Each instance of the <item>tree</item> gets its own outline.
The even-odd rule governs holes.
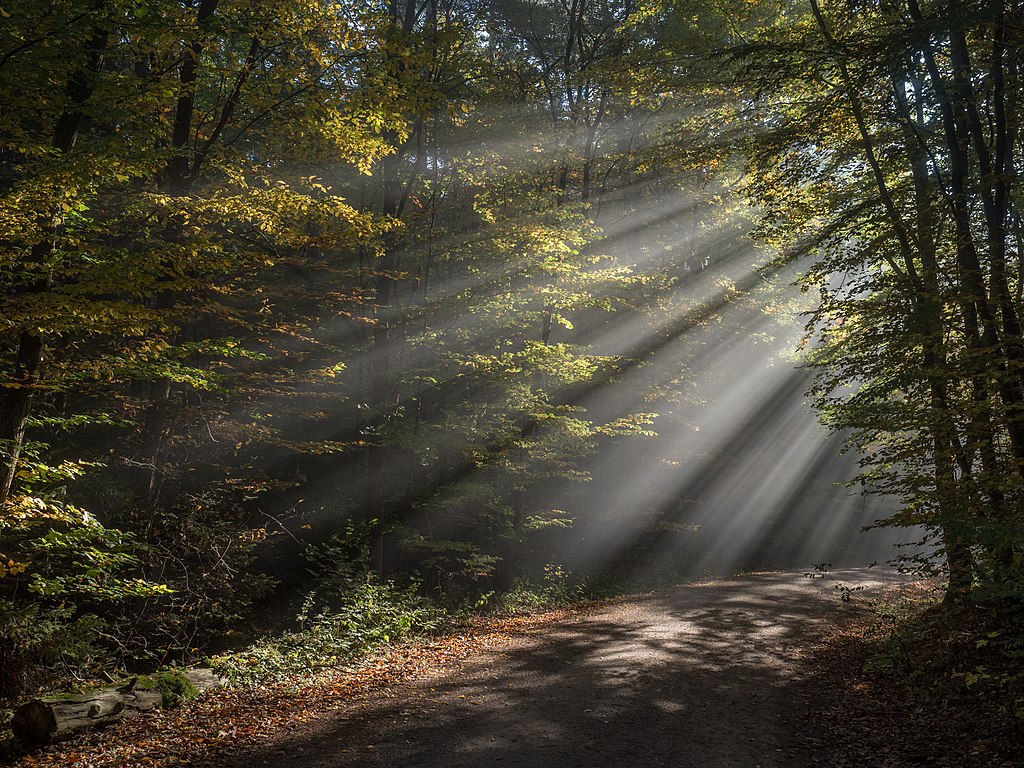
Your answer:
[[[259,337],[268,326],[244,290],[273,273],[275,258],[317,245],[352,248],[385,230],[312,177],[295,175],[290,135],[271,131],[284,125],[364,168],[385,150],[375,132],[384,113],[357,114],[322,96],[345,66],[355,39],[340,8],[324,5],[322,14],[303,4],[252,5],[211,1],[183,5],[171,2],[67,4],[52,15],[28,3],[10,8],[2,42],[3,182],[0,210],[6,232],[0,253],[3,286],[0,370],[4,385],[0,409],[0,507],[3,511],[4,599],[58,627],[80,623],[89,611],[117,615],[112,603],[135,602],[127,612],[159,620],[169,637],[163,653],[212,628],[254,591],[234,578],[255,542],[239,502],[260,483],[208,471],[167,490],[161,480],[196,468],[187,458],[215,442],[210,416],[242,444],[251,438],[216,397],[213,409],[203,400],[264,355]],[[154,653],[157,630],[133,620],[118,638],[124,654]],[[85,577],[106,580],[103,589],[51,588],[47,584],[76,584]],[[206,423],[209,443],[193,437],[196,423]],[[136,580],[113,581],[114,570],[128,570]],[[127,488],[118,461],[135,471]],[[271,327],[293,321],[281,314]],[[63,600],[86,594],[75,606]]]
[[[812,1],[809,7],[742,50],[775,68],[761,80],[773,86],[773,106],[762,137],[752,139],[751,192],[765,208],[765,231],[787,246],[790,257],[818,256],[804,283],[822,292],[809,332],[818,347],[811,355],[821,371],[816,391],[834,424],[853,429],[870,477],[904,497],[905,509],[892,524],[922,524],[938,533],[949,574],[949,601],[964,599],[976,584],[1005,596],[1020,590],[1020,403],[1018,254],[1008,248],[1008,235],[1015,219],[1015,181],[1009,171],[1020,139],[1016,134],[1016,55],[1007,45],[1009,7],[1002,3],[923,5],[916,3],[838,7]]]

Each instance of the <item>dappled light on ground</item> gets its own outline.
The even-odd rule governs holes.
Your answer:
[[[835,573],[833,579],[810,579],[800,572],[760,574],[672,588],[644,596],[615,601],[577,620],[549,625],[542,632],[484,652],[451,672],[434,675],[381,695],[372,693],[230,764],[238,766],[274,765],[298,757],[310,767],[398,765],[420,767],[482,768],[495,765],[526,768],[606,764],[692,768],[787,768],[810,764],[810,716],[825,694],[803,684],[810,673],[804,662],[827,625],[857,607],[841,601],[835,583],[869,587],[860,595],[871,595],[902,580],[891,572],[864,570]]]

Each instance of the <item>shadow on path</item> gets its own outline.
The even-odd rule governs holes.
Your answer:
[[[651,595],[617,602],[582,620],[550,626],[547,630],[477,656],[454,670],[355,701],[348,708],[329,714],[272,743],[221,765],[251,768],[280,765],[337,768],[348,766],[565,768],[604,766],[695,768],[803,768],[814,761],[800,739],[808,725],[806,715],[823,705],[829,692],[812,690],[801,664],[801,650],[812,646],[824,623],[858,607],[842,603],[831,582],[793,573],[751,575],[717,582],[676,587]],[[844,583],[875,588],[898,581],[898,575],[864,570],[835,574]]]

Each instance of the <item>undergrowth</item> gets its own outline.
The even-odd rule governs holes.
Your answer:
[[[352,663],[380,646],[437,630],[444,622],[444,613],[410,589],[402,589],[390,583],[380,584],[365,582],[352,585],[344,594],[322,604],[315,593],[308,594],[296,619],[297,629],[261,639],[245,649],[217,656],[210,660],[213,670],[232,684],[242,686],[257,686],[341,668]]]
[[[894,750],[908,763],[927,761],[930,765],[964,768],[1013,765],[1014,756],[1024,754],[1024,613],[1019,606],[993,605],[943,606],[934,591],[904,591],[892,598],[875,603],[871,620],[863,623],[842,656],[859,656],[859,672],[854,668],[845,684],[850,692],[842,719],[848,722],[874,724],[850,739],[861,742],[856,749],[870,753],[873,740],[880,740],[877,749]],[[887,712],[883,727],[876,712]]]
[[[493,592],[485,596],[487,602],[478,602],[474,608],[488,613],[504,613],[516,615],[541,611],[606,596],[603,592],[596,590],[584,579],[576,579],[559,564],[550,563],[544,566],[542,579],[539,584],[526,579],[518,579],[509,591],[496,596]]]
[[[214,671],[232,685],[251,686],[282,682],[350,666],[381,646],[460,627],[474,617],[481,616],[532,614],[610,595],[607,590],[595,589],[584,580],[576,579],[559,564],[547,564],[539,581],[518,580],[508,592],[490,591],[449,604],[438,603],[417,593],[414,585],[403,588],[391,583],[345,581],[344,585],[328,582],[321,591],[308,593],[295,619],[295,629],[260,639],[245,649],[216,656],[209,660]]]

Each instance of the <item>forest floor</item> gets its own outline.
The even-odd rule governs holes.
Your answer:
[[[683,586],[608,603],[587,614],[545,625],[542,632],[519,636],[466,660],[458,669],[431,674],[385,693],[374,692],[228,763],[233,766],[300,764],[317,768],[361,766],[546,768],[601,765],[688,768],[803,768],[814,762],[819,748],[813,723],[828,703],[828,693],[813,684],[812,667],[802,662],[827,629],[860,606],[843,602],[835,580],[772,572]],[[898,577],[865,572],[834,574],[835,579],[876,590],[892,585]]]
[[[913,617],[934,587],[884,571],[862,569],[822,574],[762,573],[693,584],[526,617],[482,620],[464,632],[389,649],[353,670],[291,686],[212,692],[177,710],[154,713],[23,756],[16,765],[40,768],[123,768],[139,766],[214,768],[392,766],[407,768],[539,768],[595,765],[688,768],[877,768],[1014,766],[1012,724],[998,719],[998,703],[978,700],[949,701],[948,670],[940,694],[926,692],[921,674],[873,677],[863,671],[892,647],[894,605],[917,605]],[[946,636],[941,647],[921,644],[921,658],[938,658],[952,646]],[[958,654],[978,645],[968,630]],[[948,698],[940,707],[927,702],[938,694]]]
[[[852,651],[841,629],[862,624],[871,613],[868,606],[883,593],[906,589],[907,581],[892,572],[857,569],[809,579],[804,573],[764,573],[699,583],[529,617],[487,620],[467,632],[391,649],[353,671],[299,685],[244,691],[218,691],[176,711],[156,713],[22,757],[19,766],[99,768],[109,766],[307,766],[314,768],[353,766],[534,767],[612,765],[711,768],[783,768],[813,765],[911,765],[890,748],[895,761],[870,758],[858,763],[857,750],[844,747],[834,711]],[[822,656],[830,647],[839,657]]]

